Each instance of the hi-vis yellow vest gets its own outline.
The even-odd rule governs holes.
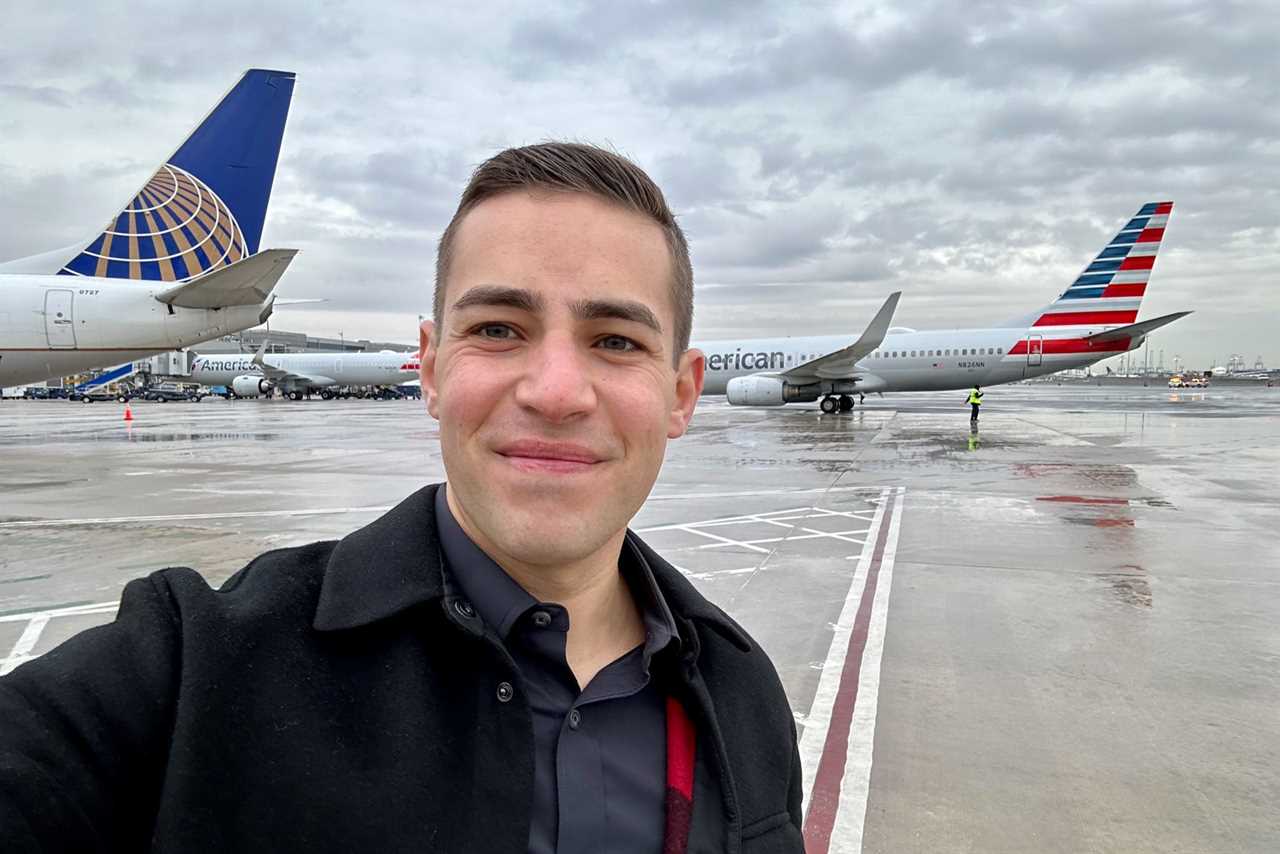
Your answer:
[[[982,393],[977,391],[971,391],[968,401],[969,405],[980,405],[982,402]]]

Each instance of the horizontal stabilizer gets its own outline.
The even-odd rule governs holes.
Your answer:
[[[203,309],[245,305],[257,305],[265,302],[297,251],[292,249],[273,249],[260,252],[188,282],[172,287],[157,294],[156,298],[161,302],[178,307]]]
[[[890,325],[901,295],[900,291],[890,295],[857,341],[847,347],[822,356],[783,372],[782,376],[793,378],[845,378],[851,375],[857,362],[877,349],[882,343]]]
[[[1175,321],[1192,313],[1191,311],[1182,311],[1145,321],[1112,329],[1088,336],[1084,340],[1093,343],[1100,343],[1142,337],[1157,329]]]

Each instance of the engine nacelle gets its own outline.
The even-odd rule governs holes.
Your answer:
[[[820,384],[812,384],[800,386],[788,384],[779,377],[753,375],[729,380],[726,387],[726,395],[730,405],[763,406],[779,406],[792,402],[811,402],[817,400],[821,393]]]
[[[243,375],[235,378],[231,384],[232,391],[238,397],[255,397],[266,393],[271,387],[271,383],[263,377],[255,375]]]

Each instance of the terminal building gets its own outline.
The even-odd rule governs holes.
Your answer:
[[[190,348],[197,354],[206,354],[256,352],[264,341],[268,341],[267,352],[278,353],[330,352],[378,352],[382,351],[417,352],[416,344],[401,342],[385,342],[357,339],[318,337],[299,332],[293,332],[255,328],[202,343]]]

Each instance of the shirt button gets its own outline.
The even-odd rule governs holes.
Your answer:
[[[500,702],[505,703],[509,702],[514,697],[514,690],[512,684],[504,681],[498,685],[496,693],[497,698]]]
[[[535,611],[532,618],[535,625],[540,628],[546,628],[552,621],[551,615],[544,611]]]
[[[569,726],[571,730],[576,730],[580,727],[581,721],[581,715],[578,709],[573,709],[570,713],[568,719]]]
[[[454,611],[460,616],[465,619],[471,619],[476,615],[473,607],[467,600],[456,600],[454,603]]]

